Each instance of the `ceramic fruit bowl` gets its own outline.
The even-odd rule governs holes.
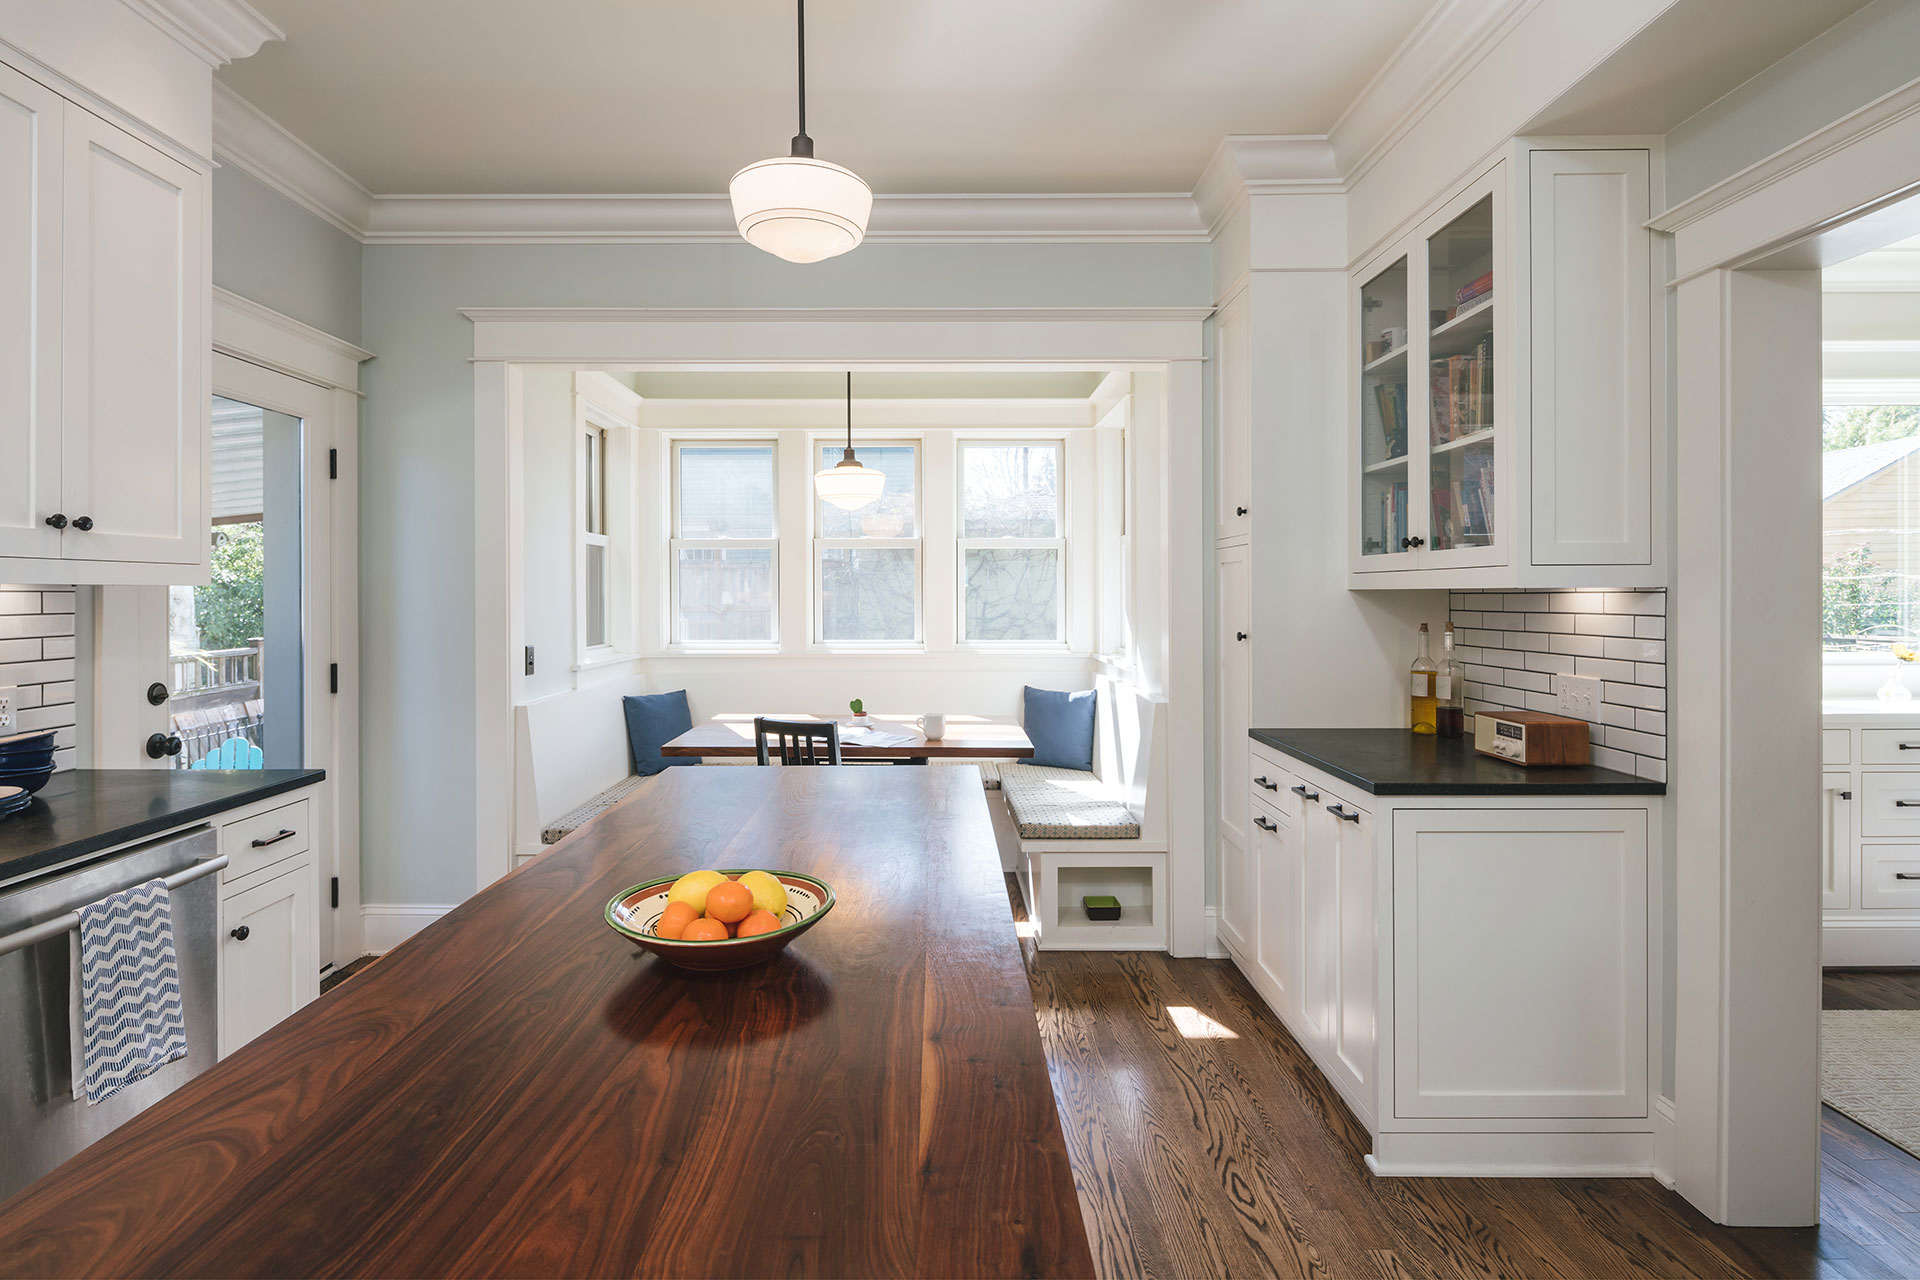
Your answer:
[[[770,959],[826,915],[836,903],[836,895],[827,883],[801,873],[771,872],[786,888],[789,903],[776,930],[751,937],[710,941],[688,941],[656,937],[653,930],[668,902],[668,894],[679,875],[662,876],[628,889],[610,900],[605,911],[606,922],[617,932],[673,965],[694,971],[721,971],[746,967]],[[750,869],[730,869],[721,873],[735,878]]]

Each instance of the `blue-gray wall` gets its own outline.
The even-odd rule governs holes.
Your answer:
[[[377,903],[454,903],[475,889],[472,760],[473,450],[472,329],[458,309],[477,306],[826,307],[845,306],[1205,306],[1210,300],[1210,251],[1207,245],[875,245],[823,264],[794,267],[743,244],[679,246],[367,246],[363,258],[361,343],[377,355],[365,368],[361,456],[361,615],[363,658],[364,901]]]
[[[359,343],[362,325],[360,243],[230,164],[215,169],[213,181],[212,283],[349,342]]]
[[[1757,75],[1672,130],[1666,137],[1667,203],[1673,206],[1920,76],[1920,0],[1877,0]]]

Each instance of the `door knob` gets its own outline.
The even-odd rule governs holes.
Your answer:
[[[45,519],[44,524],[57,530],[63,530],[67,527],[68,521],[67,517],[61,513],[55,513]]]
[[[246,941],[250,936],[250,926],[243,924],[230,931],[230,936],[237,941]]]
[[[177,736],[156,732],[149,737],[146,743],[146,751],[150,758],[157,759],[167,756],[177,756],[183,748],[182,740]]]
[[[80,531],[89,531],[94,527],[94,523],[90,516],[82,515],[74,519],[72,523],[74,528]]]

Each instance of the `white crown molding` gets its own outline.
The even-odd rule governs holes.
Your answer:
[[[854,402],[853,425],[856,430],[892,430],[1006,428],[1089,429],[1095,425],[1095,404],[1088,398],[1012,398],[994,399],[956,398],[863,398]],[[846,425],[846,402],[838,398],[679,398],[645,397],[640,410],[641,427],[680,430],[800,429],[837,431]]]
[[[216,160],[235,165],[288,199],[354,238],[364,240],[374,197],[365,188],[217,79],[213,85],[213,135]]]
[[[216,285],[212,291],[212,348],[308,382],[358,393],[359,364],[374,357],[371,352]]]
[[[476,324],[622,324],[653,323],[672,325],[699,323],[899,323],[1114,322],[1121,323],[1152,322],[1199,323],[1213,314],[1213,307],[955,307],[933,308],[889,307],[847,308],[647,308],[483,307],[459,308],[460,314]]]
[[[1191,200],[1210,238],[1249,195],[1291,192],[1341,193],[1346,189],[1329,139],[1323,135],[1229,135],[1224,138],[1197,180]]]
[[[243,0],[122,0],[126,4],[213,68],[253,55],[265,42],[285,40],[284,32]]]

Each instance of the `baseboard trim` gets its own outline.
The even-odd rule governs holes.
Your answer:
[[[1665,1095],[1658,1095],[1655,1102],[1653,1116],[1654,1159],[1652,1172],[1655,1179],[1669,1189],[1673,1189],[1675,1180],[1673,1174],[1676,1137],[1676,1126],[1673,1100]]]
[[[1656,1141],[1653,1132],[1516,1132],[1482,1133],[1440,1132],[1410,1133],[1379,1133],[1373,1153],[1366,1157],[1367,1166],[1376,1176],[1489,1177],[1652,1177]]]
[[[1824,967],[1899,967],[1920,966],[1920,925],[1883,923],[1876,921],[1848,918],[1825,920],[1822,931],[1821,960]]]
[[[1206,958],[1219,960],[1233,958],[1219,938],[1217,927],[1217,906],[1205,907],[1204,920],[1203,945]]]
[[[368,954],[381,955],[391,950],[453,909],[453,905],[367,904],[362,906],[363,946]]]

